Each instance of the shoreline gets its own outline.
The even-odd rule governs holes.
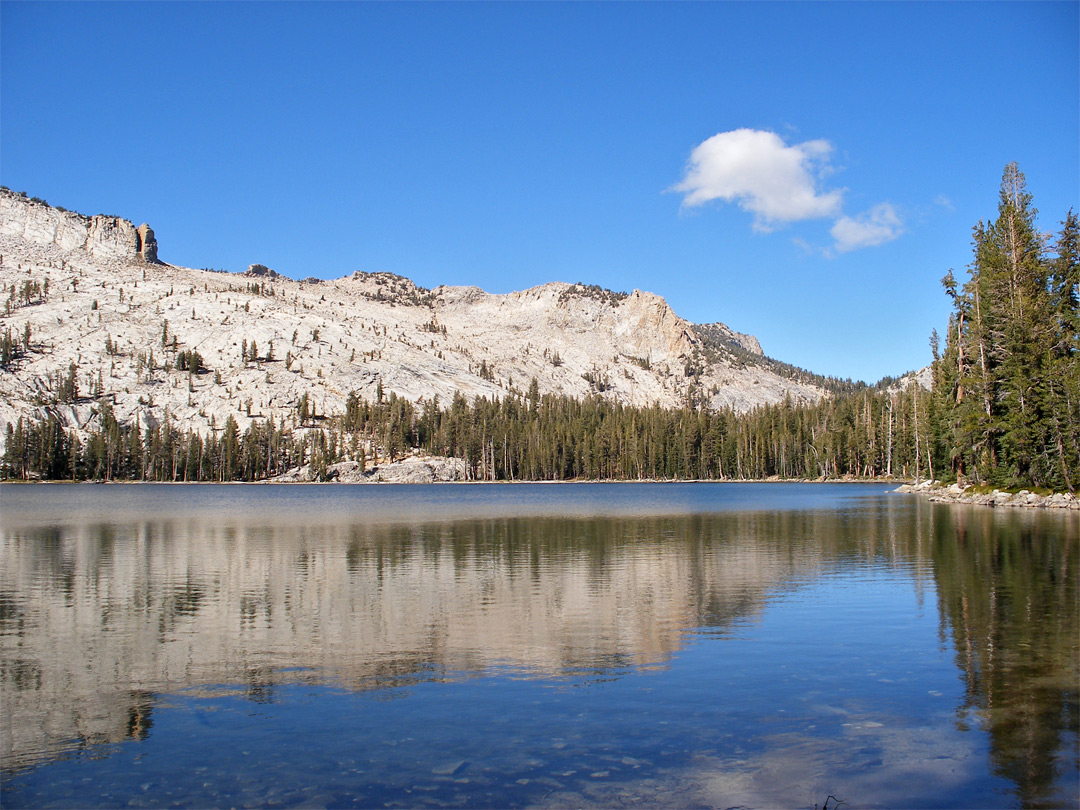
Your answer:
[[[0,479],[0,485],[78,485],[82,484],[103,485],[266,485],[284,486],[299,485],[358,485],[362,486],[386,484],[421,483],[460,485],[523,485],[630,484],[872,484],[909,486],[901,479],[841,478],[835,479],[636,479],[580,479],[497,480],[446,480],[415,482],[380,480],[350,481],[259,480],[255,481],[160,481],[103,479],[71,480],[45,479],[35,480],[13,479]]]
[[[1056,492],[1050,495],[1040,495],[1025,489],[1013,493],[995,488],[990,492],[969,492],[976,487],[956,484],[945,486],[939,482],[925,481],[918,484],[904,484],[897,488],[894,492],[915,494],[925,496],[931,502],[1011,508],[1031,508],[1080,510],[1080,501],[1071,493]]]

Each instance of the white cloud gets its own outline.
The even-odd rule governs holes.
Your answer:
[[[892,205],[888,203],[882,203],[855,217],[841,216],[829,231],[835,241],[834,248],[837,252],[846,252],[861,248],[879,245],[897,238],[903,231],[903,222]]]
[[[801,238],[793,239],[794,244],[805,252],[819,252],[827,258],[858,249],[880,245],[896,239],[904,230],[904,223],[893,205],[884,202],[856,216],[845,215],[842,210],[844,189],[825,190],[821,180],[834,170],[829,161],[834,148],[827,140],[814,140],[789,146],[780,135],[770,131],[742,128],[713,135],[693,149],[682,181],[671,189],[684,194],[683,207],[694,207],[716,200],[737,203],[741,208],[754,214],[754,230],[769,231],[784,223],[812,219],[834,219],[830,232],[835,244],[827,248],[815,248]],[[935,202],[951,210],[952,202],[940,196]]]
[[[814,140],[790,146],[776,133],[744,128],[715,135],[701,143],[692,151],[683,180],[672,189],[685,194],[683,206],[696,206],[715,200],[738,203],[740,207],[755,214],[755,230],[770,230],[780,223],[833,216],[840,212],[842,190],[823,191],[819,189],[819,178],[831,170],[828,161],[833,146],[825,140]]]

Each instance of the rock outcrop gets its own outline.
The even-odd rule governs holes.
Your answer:
[[[280,274],[264,265],[257,263],[250,264],[244,275],[266,279],[272,279],[281,278]]]
[[[137,239],[136,252],[145,262],[152,263],[158,263],[157,252],[157,243],[154,232],[148,224],[144,223],[136,229]]]
[[[978,505],[997,507],[1028,508],[1042,508],[1080,510],[1080,501],[1071,493],[1055,493],[1048,495],[1040,495],[1024,489],[1014,493],[996,489],[989,492],[976,491],[974,487],[955,484],[946,487],[938,482],[925,481],[916,485],[902,485],[894,491],[902,493],[913,493],[926,495],[931,502],[939,502]]]
[[[45,247],[57,247],[63,252],[80,250],[97,259],[121,263],[136,258],[157,262],[157,244],[152,230],[145,224],[136,229],[130,221],[117,217],[101,215],[90,217],[52,207],[45,203],[6,189],[0,189],[0,235],[17,237],[29,243]]]
[[[736,332],[722,323],[712,323],[695,325],[694,329],[704,340],[744,350],[755,356],[765,356],[757,338],[752,335]]]
[[[887,388],[890,393],[895,393],[908,390],[911,386],[916,385],[920,388],[926,391],[932,390],[933,380],[933,371],[932,366],[926,366],[921,369],[909,372],[898,379]]]
[[[343,483],[429,483],[460,482],[466,480],[466,466],[463,459],[447,457],[415,456],[388,463],[381,464],[371,468],[362,468],[357,461],[346,461],[329,465],[321,477],[310,464],[290,470],[272,479],[270,483],[304,483],[319,480]]]

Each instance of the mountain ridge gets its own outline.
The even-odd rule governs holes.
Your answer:
[[[95,400],[109,395],[118,420],[152,426],[167,417],[180,427],[210,432],[231,413],[243,427],[253,419],[290,418],[305,393],[317,414],[340,413],[350,390],[368,399],[392,393],[415,402],[477,396],[498,398],[527,389],[535,378],[540,393],[603,397],[629,405],[746,410],[785,400],[814,402],[827,394],[814,374],[785,376],[770,368],[757,340],[719,323],[696,325],[678,316],[661,296],[641,290],[620,293],[581,283],[551,282],[512,293],[492,294],[475,287],[440,286],[430,290],[396,274],[356,272],[337,279],[293,280],[257,263],[241,274],[179,267],[160,261],[152,228],[114,216],[85,217],[0,188],[0,283],[7,294],[2,327],[14,354],[0,376],[0,421],[10,425],[20,417],[54,413],[70,428],[85,429],[96,422]]]

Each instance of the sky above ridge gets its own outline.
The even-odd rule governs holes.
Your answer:
[[[1002,170],[1012,160],[1025,172],[1043,230],[1056,232],[1069,208],[1080,208],[1080,3],[859,3],[0,3],[0,183],[84,214],[110,213],[153,225],[164,262],[241,271],[256,261],[292,277],[335,278],[357,270],[397,272],[424,286],[473,285],[498,294],[558,280],[656,292],[691,322],[721,321],[758,337],[768,355],[824,374],[872,381],[928,364],[930,331],[944,331],[949,306],[938,280],[970,263],[970,228],[995,215]]]

